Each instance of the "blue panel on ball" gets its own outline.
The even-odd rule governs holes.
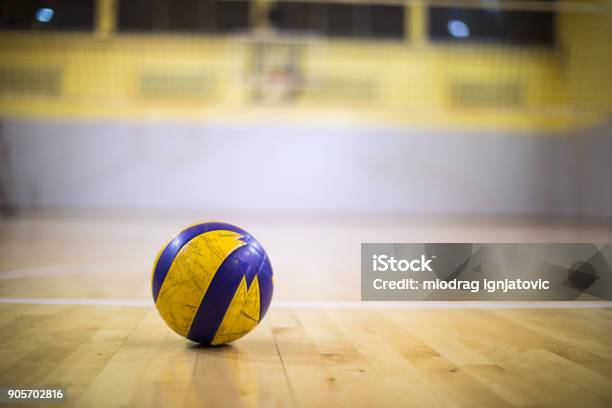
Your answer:
[[[271,265],[269,260],[267,256],[266,256],[264,261],[260,268],[258,273],[258,277],[260,293],[260,321],[263,319],[268,309],[271,302],[273,291],[273,278],[272,280],[273,273]]]
[[[152,289],[154,301],[156,302],[160,291],[169,269],[178,253],[186,243],[197,236],[210,231],[219,230],[224,230],[233,231],[243,235],[243,241],[247,243],[254,243],[258,251],[264,252],[260,245],[245,231],[230,224],[214,222],[194,225],[184,230],[170,241],[163,250],[155,266],[152,283]]]
[[[249,244],[236,250],[224,261],[215,275],[196,313],[187,337],[191,340],[205,344],[211,343],[228,309],[242,278],[246,275],[248,287],[252,282],[254,277],[263,271],[265,280],[259,275],[260,292],[264,286],[265,288],[267,303],[261,303],[261,311],[267,310],[271,296],[271,267],[266,254],[256,240],[249,236],[243,240]]]

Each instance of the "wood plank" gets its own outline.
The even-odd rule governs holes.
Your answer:
[[[402,352],[403,347],[393,347],[405,337],[403,331],[383,319],[379,312],[329,311],[331,318],[350,343],[356,348],[370,365],[373,373],[385,382],[396,399],[396,404],[414,407],[451,407],[458,406],[455,402],[439,389],[437,385],[421,374],[417,368]],[[437,356],[435,352],[424,344],[418,344],[412,349],[417,353],[422,355]],[[388,341],[395,338],[397,341]]]
[[[486,355],[497,363],[507,374],[497,371],[483,373],[477,370],[467,370],[482,382],[501,391],[506,397],[514,395],[527,397],[527,401],[520,401],[520,406],[530,405],[529,401],[546,406],[572,405],[577,406],[601,406],[601,387],[608,382],[607,378],[575,362],[563,358],[546,347],[552,343],[554,349],[557,353],[572,355],[569,351],[575,350],[569,345],[564,345],[542,336],[527,331],[511,321],[500,319],[493,312],[473,310],[469,312],[448,310],[444,317],[433,318],[430,324],[440,330],[450,330],[446,320],[461,321],[472,328],[472,335],[465,336],[458,340]],[[552,359],[549,354],[559,356],[559,360]],[[573,373],[577,377],[567,377],[568,372]],[[533,312],[525,309],[524,314]],[[577,394],[576,389],[582,390]]]

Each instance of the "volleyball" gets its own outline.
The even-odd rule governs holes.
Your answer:
[[[264,317],[271,301],[273,290],[273,271],[266,252],[256,239],[247,232],[235,226],[224,223],[213,222],[196,224],[186,228],[166,243],[159,252],[153,269],[152,284],[152,294],[156,307],[162,318],[173,331],[190,340],[207,345],[218,345],[236,340],[251,331]]]

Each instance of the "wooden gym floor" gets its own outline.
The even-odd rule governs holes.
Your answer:
[[[555,223],[430,221],[323,217],[299,220],[288,217],[250,217],[227,213],[213,218],[230,220],[252,232],[269,251],[276,274],[275,303],[262,323],[245,338],[224,347],[202,348],[181,338],[166,328],[149,299],[150,269],[159,246],[175,231],[199,218],[193,214],[177,216],[109,214],[31,214],[0,220],[0,386],[64,385],[68,390],[68,401],[54,406],[100,407],[157,406],[341,406],[526,407],[612,407],[612,304],[608,302],[578,308],[576,303],[540,304],[453,303],[359,304],[359,243],[363,241],[410,242],[608,242],[612,240],[611,226],[583,226]]]

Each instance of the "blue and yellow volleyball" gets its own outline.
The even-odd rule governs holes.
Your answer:
[[[265,251],[258,241],[247,232],[230,224],[214,222],[193,225],[183,230],[162,247],[155,262],[152,279],[152,292],[156,307],[164,321],[178,334],[191,340],[206,345],[217,345],[234,341],[251,331],[265,316],[271,301],[273,290],[273,273],[270,261]]]

